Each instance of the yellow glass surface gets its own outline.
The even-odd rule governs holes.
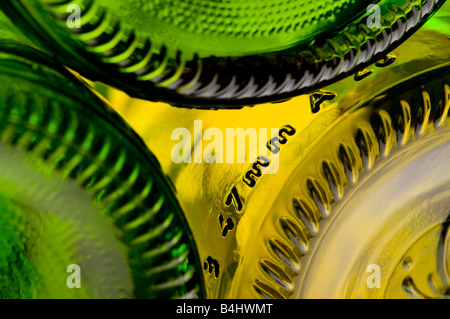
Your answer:
[[[203,266],[207,298],[447,298],[449,294],[448,210],[450,175],[448,165],[450,129],[447,117],[450,106],[449,55],[450,36],[440,30],[449,23],[448,4],[421,31],[382,60],[353,76],[319,91],[275,105],[263,105],[231,111],[186,110],[132,99],[117,91],[111,91],[108,97],[119,112],[141,136],[160,161],[163,169],[175,185],[199,250]],[[293,128],[289,134],[280,135],[278,171],[274,174],[246,175],[255,168],[252,148],[258,148],[257,154],[266,156],[265,144],[247,146],[245,163],[204,163],[194,163],[195,157],[205,153],[216,139],[223,139],[225,146],[227,129],[256,129],[259,143],[272,128]],[[175,164],[171,153],[179,141],[171,138],[177,128],[186,128],[191,134],[192,163]],[[195,121],[201,121],[201,135],[210,129],[224,133],[208,140],[195,133]],[[381,287],[371,287],[370,280],[374,265],[381,269]]]

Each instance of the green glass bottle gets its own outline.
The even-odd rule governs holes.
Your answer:
[[[56,64],[48,57],[30,46],[10,40],[0,40],[0,122],[0,298],[154,298],[201,297],[203,293],[200,265],[190,231],[174,192],[156,159],[132,130],[100,97],[64,68]],[[2,23],[0,27],[0,38],[21,38]]]
[[[375,61],[382,58],[419,28],[445,1],[441,0],[399,0],[363,1],[359,0],[319,1],[250,0],[246,1],[192,0],[5,0],[0,3],[0,8],[41,48],[61,62],[91,79],[103,82],[125,91],[132,96],[150,100],[167,102],[173,105],[201,108],[236,108],[259,103],[281,101],[303,93],[312,91],[356,72]]]

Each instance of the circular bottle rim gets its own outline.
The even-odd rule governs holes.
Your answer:
[[[104,217],[118,233],[117,239],[127,247],[129,264],[135,289],[134,293],[136,298],[157,298],[196,297],[203,295],[203,283],[195,244],[174,190],[168,178],[162,172],[158,162],[139,137],[99,96],[73,76],[69,71],[56,64],[42,53],[31,47],[8,41],[0,43],[0,62],[1,76],[7,84],[1,88],[0,116],[2,120],[0,131],[1,140],[11,151],[18,150],[30,161],[61,180],[61,185],[69,180],[87,195],[87,204]],[[54,195],[58,193],[59,189],[53,188]],[[51,190],[51,179],[47,181]]]
[[[56,2],[52,1],[39,2],[25,0],[13,1],[8,0],[0,4],[3,10],[42,48],[61,62],[80,72],[83,76],[109,84],[125,91],[132,96],[153,101],[159,101],[182,107],[215,109],[222,108],[238,108],[262,103],[282,101],[322,87],[355,73],[383,56],[400,44],[419,28],[446,1],[442,0],[429,0],[422,2],[383,0],[378,3],[381,14],[379,27],[369,28],[367,22],[371,12],[358,16],[340,29],[321,36],[306,46],[301,45],[281,51],[238,57],[201,57],[197,55],[186,57],[180,49],[169,48],[163,44],[156,48],[151,39],[139,35],[124,21],[117,20],[109,11],[94,0],[87,0],[82,7],[81,16],[83,23],[80,29],[67,27],[66,20],[69,15],[65,10],[73,1]]]

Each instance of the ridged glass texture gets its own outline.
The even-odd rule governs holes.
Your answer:
[[[352,74],[383,57],[421,27],[445,1],[441,0],[411,1],[405,0],[357,1],[287,1],[275,0],[253,1],[219,1],[193,0],[172,1],[52,0],[6,0],[0,3],[0,7],[37,45],[62,63],[90,78],[118,88],[135,97],[191,108],[235,108],[269,102],[278,102],[315,90]],[[76,18],[78,8],[80,27],[70,27]],[[377,4],[375,12],[369,8]],[[367,21],[376,22],[376,27]]]
[[[173,192],[157,161],[127,124],[96,95],[70,73],[33,48],[10,41],[0,41],[0,80],[3,84],[0,88],[0,298],[169,298],[202,296],[202,291],[195,245],[192,241],[189,228]],[[70,289],[67,281],[71,273],[65,270],[72,264],[80,267],[81,289]]]
[[[115,1],[105,0],[99,0],[99,5],[109,8],[113,15],[123,17],[130,24],[134,25],[136,30],[148,34],[151,39],[159,40],[168,47],[181,49],[184,53],[197,53],[202,57],[213,55],[220,56],[239,56],[250,54],[256,54],[288,48],[297,43],[312,39],[317,35],[343,25],[374,1],[340,0],[336,1],[274,0],[227,1],[217,0],[171,0],[166,1],[150,0]],[[137,20],[129,21],[137,16]]]

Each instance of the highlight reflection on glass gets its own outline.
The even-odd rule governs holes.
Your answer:
[[[337,1],[320,4],[309,1],[204,1],[4,0],[0,7],[13,23],[0,16],[0,77],[5,84],[0,89],[0,298],[449,298],[450,246],[448,237],[450,189],[450,129],[448,120],[450,107],[450,7],[445,1]],[[89,84],[109,100],[111,107]]]

